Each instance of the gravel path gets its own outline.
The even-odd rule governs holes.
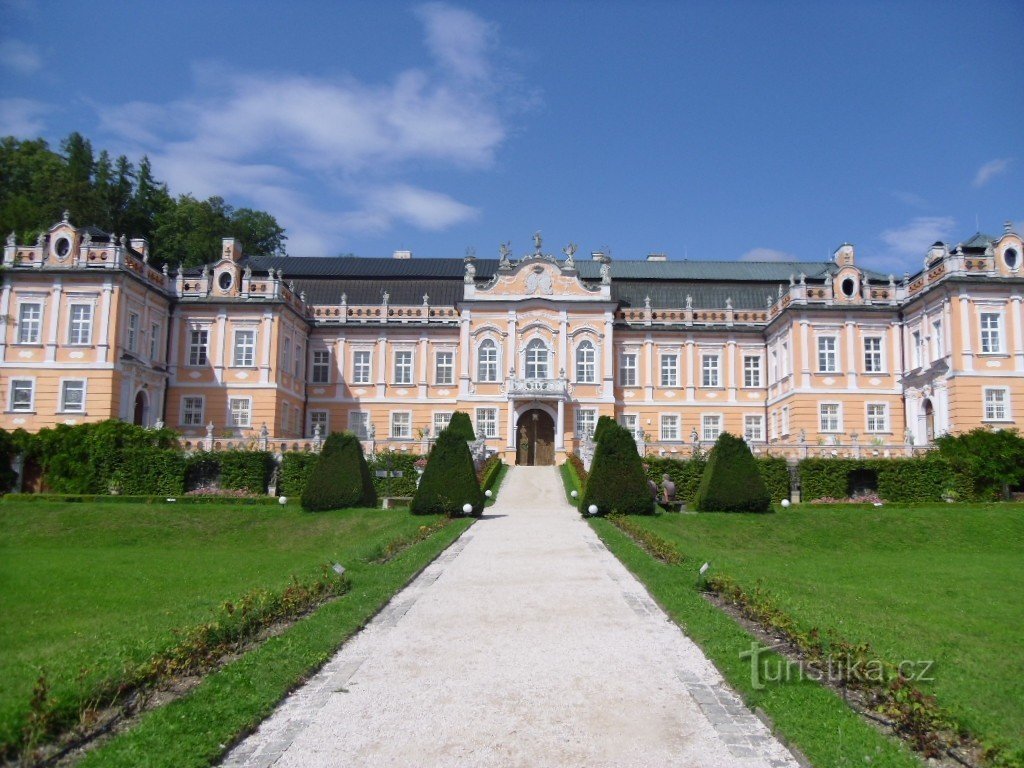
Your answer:
[[[683,635],[567,503],[554,467],[515,467],[507,474],[497,503],[360,633],[344,646],[316,677],[288,698],[257,732],[234,749],[223,765],[307,768],[314,766],[685,766],[719,768],[727,766],[797,768],[792,756],[739,701],[699,649]]]

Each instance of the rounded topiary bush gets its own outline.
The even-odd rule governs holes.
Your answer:
[[[753,455],[744,440],[727,432],[721,434],[714,447],[703,473],[694,503],[695,508],[700,511],[743,512],[766,512],[770,510],[770,497]]]
[[[465,438],[450,429],[444,429],[432,449],[418,487],[413,497],[410,508],[414,514],[443,514],[450,516],[464,515],[463,506],[468,503],[472,505],[472,515],[479,515],[483,508],[485,499],[478,482],[471,454]]]
[[[586,513],[591,505],[596,505],[600,516],[611,513],[634,514],[654,514],[654,505],[642,463],[632,433],[612,421],[602,431],[582,496],[580,510]]]
[[[459,437],[463,440],[468,441],[472,441],[476,439],[475,432],[470,418],[468,414],[460,411],[455,411],[452,415],[450,422],[443,432],[448,432]]]
[[[324,442],[319,458],[302,494],[301,501],[303,509],[310,511],[322,511],[353,507],[376,507],[377,496],[359,440],[354,433],[332,433]]]

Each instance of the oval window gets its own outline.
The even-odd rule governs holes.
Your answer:
[[[218,283],[221,290],[225,291],[229,290],[233,281],[232,273],[225,271],[220,274],[218,278]]]
[[[54,248],[55,252],[59,258],[63,258],[67,256],[71,247],[71,241],[66,237],[61,237],[56,242]]]
[[[1016,250],[1012,248],[1007,248],[1004,252],[1003,256],[1005,264],[1009,269],[1014,270],[1018,267],[1018,254]]]
[[[842,280],[841,287],[842,292],[847,298],[851,298],[854,296],[856,289],[856,283],[854,279],[849,277]]]

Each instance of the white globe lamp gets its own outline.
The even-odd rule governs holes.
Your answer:
[[[790,507],[791,503],[789,499],[783,499],[781,502],[781,507],[786,508]]]
[[[472,505],[469,503],[467,503],[463,505],[462,510],[467,515],[472,513],[473,509]]]
[[[588,507],[588,511],[590,515],[595,515],[598,513],[598,509],[597,505],[593,504],[592,504]]]
[[[278,500],[280,505],[286,505],[287,503],[287,497],[283,496],[280,496]]]

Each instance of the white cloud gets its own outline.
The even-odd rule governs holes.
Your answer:
[[[917,217],[901,227],[886,230],[881,233],[880,238],[895,257],[923,257],[928,248],[937,241],[948,242],[953,235],[956,223],[952,217],[936,217]]]
[[[42,67],[42,60],[37,51],[26,43],[18,40],[9,39],[0,41],[0,65],[19,74],[26,75],[32,75]]]
[[[994,178],[1007,171],[1012,161],[1012,158],[1004,158],[1000,159],[994,159],[982,165],[977,172],[973,181],[973,186],[977,188],[982,187]]]
[[[763,261],[772,262],[797,261],[796,257],[784,251],[769,248],[759,247],[747,251],[740,257],[740,261]]]
[[[50,111],[51,107],[42,102],[23,98],[5,98],[0,100],[0,136],[14,136],[18,138],[35,138],[44,131],[45,124],[42,115]]]
[[[147,152],[157,173],[176,192],[190,192],[201,197],[216,194],[269,209],[287,229],[292,253],[315,247],[337,252],[336,239],[348,232],[385,232],[399,221],[428,231],[449,228],[479,215],[477,209],[438,190],[429,190],[410,182],[410,174],[419,171],[488,169],[506,138],[505,90],[487,62],[496,40],[496,28],[471,12],[437,2],[417,8],[431,62],[425,66],[397,72],[386,82],[367,83],[350,76],[330,78],[277,73],[244,74],[210,63],[195,68],[195,93],[173,103],[132,102],[99,111],[103,128],[121,137],[134,153]]]

